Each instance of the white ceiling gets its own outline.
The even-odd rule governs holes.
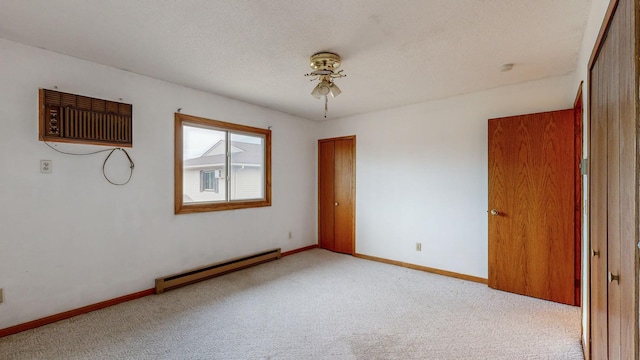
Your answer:
[[[314,120],[323,120],[323,102],[309,95],[314,85],[303,75],[310,71],[308,57],[318,51],[334,51],[342,57],[342,68],[347,77],[335,81],[344,92],[338,97],[329,101],[329,119],[431,100],[569,73],[575,68],[590,7],[591,0],[263,0],[0,0],[0,37],[248,102]],[[501,64],[515,63],[511,72],[500,72]]]

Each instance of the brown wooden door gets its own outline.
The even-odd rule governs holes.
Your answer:
[[[576,161],[574,141],[574,110],[566,110],[489,120],[489,222],[489,271],[488,284],[492,288],[568,304],[576,304],[575,279],[576,274],[574,229],[575,213],[575,171]]]
[[[319,140],[319,167],[318,189],[319,193],[319,247],[333,251],[350,254],[354,254],[355,228],[355,136],[340,138]]]
[[[590,160],[589,179],[589,235],[591,248],[590,261],[590,303],[589,318],[591,333],[591,358],[596,360],[605,359],[638,359],[638,272],[640,268],[638,261],[638,123],[637,43],[638,34],[637,19],[639,3],[631,0],[613,1],[610,14],[605,21],[606,27],[590,65],[590,129],[589,156]]]
[[[335,143],[332,141],[319,141],[319,175],[318,180],[319,202],[319,246],[324,249],[335,250],[335,222],[334,218],[335,180]]]

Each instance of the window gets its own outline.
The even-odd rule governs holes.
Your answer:
[[[267,206],[271,206],[271,158],[271,131],[267,130],[176,113],[175,122],[175,214],[190,213]]]
[[[217,193],[219,192],[218,182],[220,175],[221,170],[210,170],[206,171],[200,171],[200,183],[201,187],[200,191],[202,192],[207,191],[211,191]]]

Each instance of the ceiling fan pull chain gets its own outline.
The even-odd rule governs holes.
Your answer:
[[[328,106],[328,98],[325,94],[325,109],[324,118],[328,117],[327,116]]]

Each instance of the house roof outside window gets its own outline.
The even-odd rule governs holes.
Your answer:
[[[249,143],[236,141],[231,141],[232,166],[261,166],[264,161],[263,146],[260,144]],[[207,167],[224,166],[225,162],[225,140],[219,141],[200,156],[186,160],[182,163],[185,168],[198,168]]]

